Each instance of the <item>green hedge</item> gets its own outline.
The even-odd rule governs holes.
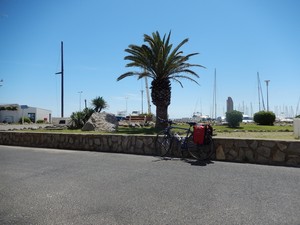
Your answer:
[[[234,110],[230,112],[226,112],[226,121],[228,122],[228,126],[231,127],[238,127],[243,118],[243,114],[241,112]]]
[[[257,124],[262,125],[273,125],[275,121],[276,117],[274,113],[269,111],[261,111],[254,114],[254,120]]]

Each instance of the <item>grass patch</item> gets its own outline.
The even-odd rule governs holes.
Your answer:
[[[231,128],[227,126],[222,126],[216,125],[212,127],[218,132],[234,132],[238,131],[259,132],[292,132],[293,130],[293,126],[287,126],[289,125],[281,126],[277,125],[271,126],[260,125],[252,124],[241,124],[240,127],[235,128]]]
[[[242,132],[293,132],[293,126],[286,125],[284,126],[276,126],[278,125],[270,126],[264,126],[253,124],[241,124],[241,126],[236,128],[231,128],[227,126],[217,125],[213,126],[215,133],[221,133]],[[158,130],[152,127],[127,127],[119,126],[116,134],[133,134],[150,135],[156,135]],[[40,132],[55,133],[86,134],[104,134],[107,132],[86,131],[82,131],[79,129],[74,130],[66,129],[61,130],[61,129],[56,130],[40,129],[34,130],[27,129],[23,130],[19,130],[19,132]],[[171,131],[181,134],[185,134],[187,130],[182,130],[190,128],[188,124],[182,123],[184,124],[178,124],[174,125],[175,129]]]

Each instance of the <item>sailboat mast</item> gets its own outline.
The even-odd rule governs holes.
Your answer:
[[[216,70],[215,68],[214,79],[214,83],[213,98],[213,113],[212,111],[214,119],[218,118],[217,117],[217,110],[216,95]]]
[[[260,83],[259,74],[257,71],[257,76],[258,90],[258,95],[259,107],[259,111],[261,111],[261,107],[260,94]]]
[[[262,91],[261,84],[259,76],[259,73],[257,73],[258,79],[258,86],[259,100],[259,111],[261,111],[260,102],[260,97],[261,95],[262,102],[263,110],[265,110],[265,107],[263,95]]]

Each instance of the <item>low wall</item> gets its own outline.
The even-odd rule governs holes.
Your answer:
[[[80,150],[106,152],[139,154],[146,155],[159,155],[155,148],[155,136],[151,135],[136,135],[90,134],[73,134],[51,133],[19,132],[13,132],[5,131],[0,133],[0,145],[10,145],[31,147],[54,148],[61,149]],[[223,138],[214,137],[215,151],[214,159],[226,161],[247,162],[251,163],[281,165],[300,166],[300,141],[265,140],[257,139],[245,139]],[[177,150],[177,145],[173,145],[174,157],[181,157],[181,152]]]

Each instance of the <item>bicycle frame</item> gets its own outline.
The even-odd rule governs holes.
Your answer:
[[[188,138],[192,133],[192,126],[196,124],[197,123],[186,123],[189,124],[189,128],[184,128],[176,126],[172,126],[173,121],[166,121],[168,122],[168,126],[169,127],[165,128],[165,134],[166,134],[172,139],[172,143],[174,139],[176,139],[174,135],[171,131],[172,129],[176,129],[185,130],[186,132],[184,137],[183,137],[179,140],[177,139],[178,142],[181,142],[181,149],[185,149],[185,151],[188,147],[187,146],[187,142]]]
[[[195,122],[186,122],[190,126],[187,128],[177,126],[173,126],[173,120],[161,120],[162,122],[167,123],[167,127],[162,131],[158,132],[157,137],[155,143],[159,150],[161,156],[163,157],[169,154],[170,149],[172,152],[172,146],[175,139],[180,145],[181,152],[185,151],[189,151],[190,156],[199,160],[205,160],[211,157],[214,147],[213,142],[211,137],[213,132],[212,127],[208,124],[203,124],[204,128],[204,137],[203,143],[196,143],[194,137],[195,125],[200,125]],[[171,130],[177,129],[186,131],[184,135],[180,136],[176,133]],[[198,136],[198,131],[197,134]],[[180,146],[175,146],[178,147]]]

